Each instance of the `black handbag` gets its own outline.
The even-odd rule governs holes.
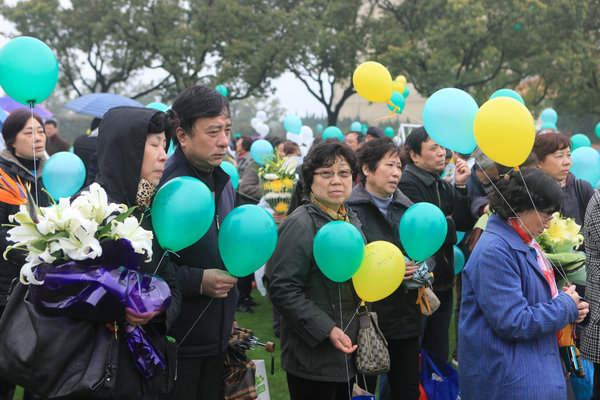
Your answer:
[[[59,316],[49,315],[38,312],[30,301],[28,287],[19,283],[13,290],[0,321],[0,377],[14,384],[24,387],[27,391],[49,399],[103,399],[112,398],[115,388],[119,351],[119,345],[115,332],[102,322],[79,320]]]

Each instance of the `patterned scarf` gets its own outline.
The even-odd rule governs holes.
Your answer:
[[[138,185],[138,190],[136,196],[136,204],[141,211],[144,211],[151,206],[151,200],[153,195],[156,190],[156,186],[144,179],[141,179]]]
[[[329,208],[324,204],[316,199],[313,193],[311,191],[310,196],[311,201],[320,207],[322,211],[326,213],[329,216],[335,221],[344,221],[349,222],[349,218],[346,210],[343,204],[342,204],[337,212]]]
[[[544,255],[539,245],[536,241],[532,239],[524,232],[515,219],[509,219],[508,223],[515,231],[520,237],[527,246],[534,249],[536,253],[536,257],[538,265],[543,273],[549,285],[551,290],[552,298],[556,297],[558,293],[554,272],[547,259]]]

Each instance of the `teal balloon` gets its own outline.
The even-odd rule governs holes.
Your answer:
[[[595,132],[598,138],[599,137],[600,139],[600,123],[598,123],[595,128]]]
[[[465,256],[462,250],[457,246],[453,246],[454,254],[454,269],[455,275],[458,275],[463,269],[465,265]]]
[[[572,151],[571,156],[572,161],[571,172],[578,178],[588,181],[591,185],[595,185],[600,179],[600,153],[591,147],[580,147]]]
[[[213,223],[215,212],[215,203],[211,192],[207,185],[195,178],[185,176],[172,179],[159,189],[154,198],[151,209],[151,214],[153,230],[162,248],[175,252],[179,251],[193,244],[203,237]]]
[[[238,139],[242,137],[242,134],[238,132],[239,133],[235,133],[234,135],[234,139]]]
[[[391,137],[390,138],[394,136],[395,132],[393,127],[389,127],[389,126],[385,128],[384,133],[387,137]]]
[[[300,117],[294,114],[287,114],[283,122],[284,128],[287,132],[289,132],[293,134],[299,134],[301,130],[302,126],[302,121]]]
[[[522,25],[520,24],[515,24],[514,29],[516,31],[520,31],[522,29]]]
[[[558,130],[557,126],[553,123],[549,122],[546,122],[541,125],[540,130],[549,129],[553,130],[558,132]]]
[[[326,277],[335,282],[344,282],[350,279],[360,267],[364,256],[365,248],[363,237],[356,227],[348,222],[342,221],[334,221],[326,224],[317,232],[313,244],[313,254],[317,265]]]
[[[221,225],[218,237],[218,246],[221,257],[228,271],[236,277],[242,277],[252,274],[267,262],[275,250],[277,239],[277,226],[273,218],[264,208],[254,205],[243,205],[232,210],[226,217]]]
[[[402,95],[405,99],[409,96],[410,92],[410,91],[406,85],[405,88],[402,94]]]
[[[430,203],[421,202],[413,205],[406,210],[401,219],[399,227],[400,240],[407,254],[412,260],[423,261],[438,251],[446,239],[448,228],[446,217],[442,211],[436,206]]]
[[[368,131],[368,127],[366,123],[365,125],[364,122],[361,126],[361,128],[360,132],[364,135],[366,135],[367,131]]]
[[[509,97],[517,100],[524,105],[525,105],[525,103],[522,97],[515,91],[510,89],[505,88],[496,91],[490,96],[490,100],[496,97]]]
[[[423,120],[425,129],[433,141],[442,146],[463,154],[471,154],[477,145],[474,135],[473,126],[474,120],[479,108],[474,99],[467,92],[454,88],[445,88],[435,92],[426,102],[423,112]]]
[[[460,243],[464,237],[465,236],[465,232],[457,231],[456,230],[457,238],[456,244]]]
[[[167,156],[168,158],[172,156],[175,151],[177,146],[175,144],[173,141],[171,141],[169,147],[168,151],[167,152]]]
[[[86,174],[86,170],[83,162],[78,156],[73,153],[64,151],[53,154],[46,162],[43,167],[42,175],[42,179],[45,189],[49,192],[53,199],[57,200],[61,198],[67,198],[78,192],[82,187],[85,182]]]
[[[32,37],[22,36],[11,40],[0,49],[0,85],[7,95],[18,102],[26,105],[31,103],[38,104],[47,98],[55,88],[58,81],[59,68],[56,57],[50,48],[44,42]]]
[[[329,126],[324,130],[322,138],[325,139],[323,140],[330,138],[335,138],[341,141],[343,141],[343,134],[341,130],[338,127],[334,126]]]
[[[164,112],[168,111],[169,107],[166,105],[160,102],[153,102],[148,104],[144,107],[154,109]]]
[[[580,133],[573,135],[571,138],[571,150],[574,150],[581,147],[591,147],[591,141],[585,134]]]
[[[556,111],[554,109],[550,108],[545,108],[541,113],[541,118],[542,122],[556,124],[558,116]]]
[[[359,121],[355,121],[351,123],[350,131],[357,132],[361,132],[361,126],[362,126],[360,122]]]
[[[322,133],[324,129],[324,128],[323,124],[318,123],[315,128],[318,133]]]
[[[228,96],[228,91],[227,87],[221,84],[214,89],[223,96],[226,97]]]
[[[227,161],[223,161],[220,166],[230,177],[233,185],[234,189],[238,190],[239,180],[239,173],[237,169],[232,163]]]
[[[259,139],[252,143],[250,151],[253,158],[257,163],[261,165],[265,165],[266,161],[271,158],[272,158],[274,153],[274,149],[272,145],[268,141],[263,139]]]
[[[395,113],[400,113],[404,110],[405,104],[405,98],[402,93],[396,92],[392,92],[392,97],[391,95],[390,101],[394,106],[387,104],[387,106],[391,111],[395,111]]]

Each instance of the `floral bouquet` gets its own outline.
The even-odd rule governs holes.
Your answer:
[[[584,253],[576,251],[583,242],[584,238],[580,231],[581,226],[575,223],[574,219],[562,217],[558,212],[553,214],[550,228],[546,229],[536,240],[556,269],[561,268],[566,274],[570,281],[577,284],[585,285],[586,270],[585,269],[585,257]],[[558,284],[562,275],[560,270],[556,280]]]
[[[293,194],[298,178],[295,172],[296,164],[287,159],[281,159],[276,153],[275,156],[266,160],[264,166],[259,169],[258,173],[265,200],[274,211],[280,214],[286,214],[292,200]]]
[[[162,278],[138,271],[141,263],[150,261],[152,256],[152,232],[143,229],[137,219],[131,215],[134,208],[108,202],[106,192],[97,184],[92,184],[89,189],[73,200],[63,198],[49,207],[37,207],[27,192],[27,197],[23,196],[26,191],[22,184],[8,181],[0,172],[4,194],[9,187],[16,196],[21,198],[20,211],[8,219],[15,224],[9,229],[7,238],[16,244],[7,247],[4,257],[8,252],[20,250],[26,253],[25,264],[21,267],[20,278],[22,283],[31,285],[29,289],[31,301],[40,311],[73,318],[100,321],[124,321],[125,307],[130,308],[139,313],[165,311],[171,303],[170,289]],[[126,325],[126,339],[139,371],[146,379],[150,379],[165,368],[164,358],[156,349],[141,327],[133,328]],[[138,349],[144,349],[141,355]]]

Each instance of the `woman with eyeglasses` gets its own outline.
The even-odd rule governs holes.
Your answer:
[[[273,304],[281,314],[281,364],[287,375],[290,399],[348,399],[350,382],[356,373],[351,354],[356,348],[355,342],[358,330],[358,318],[352,318],[357,307],[360,302],[350,281],[339,283],[329,280],[318,267],[313,256],[313,241],[318,230],[331,221],[347,221],[360,229],[360,224],[355,214],[345,206],[345,202],[351,194],[353,179],[358,172],[356,155],[348,146],[335,139],[330,139],[313,147],[305,158],[302,167],[304,190],[303,203],[280,226],[277,246],[268,266],[267,274],[270,280],[270,296]]]
[[[574,286],[557,288],[552,266],[534,239],[549,227],[552,213],[560,208],[563,194],[560,187],[554,178],[540,169],[530,169],[511,173],[508,179],[497,181],[498,192],[492,192],[489,197],[492,214],[486,227],[462,273],[462,298],[458,332],[460,369],[459,374],[462,400],[481,399],[483,392],[486,399],[567,399],[567,385],[563,371],[556,333],[570,323],[583,321],[589,310],[588,304],[581,300]]]

